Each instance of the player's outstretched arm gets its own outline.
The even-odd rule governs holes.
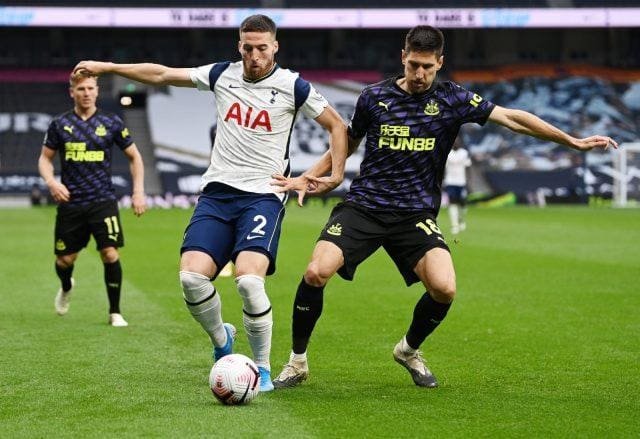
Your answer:
[[[584,138],[576,138],[534,115],[525,111],[496,106],[489,116],[489,120],[493,122],[504,126],[512,131],[561,144],[580,151],[588,151],[594,148],[601,148],[605,149],[609,146],[618,147],[618,143],[608,136],[596,135]]]
[[[123,151],[129,161],[130,170],[133,184],[132,197],[132,207],[136,216],[141,216],[146,210],[146,196],[144,190],[144,170],[143,161],[136,144],[132,144]]]
[[[73,73],[89,76],[99,76],[106,73],[115,74],[133,80],[152,85],[170,85],[184,87],[196,87],[196,85],[191,81],[188,68],[173,68],[158,64],[149,63],[127,64],[118,64],[109,62],[91,61],[81,61],[74,68]]]
[[[53,160],[57,151],[43,145],[40,156],[39,155],[38,166],[39,172],[48,187],[53,199],[58,203],[63,202],[68,202],[70,198],[70,192],[66,186],[55,179]]]

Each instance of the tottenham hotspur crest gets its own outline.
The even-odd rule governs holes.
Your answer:
[[[426,105],[424,109],[424,113],[429,116],[434,116],[439,114],[439,108],[437,103],[432,100],[430,100]]]
[[[279,92],[276,90],[271,90],[272,99],[271,97],[270,102],[272,104],[274,104],[276,100],[276,96],[277,96]]]

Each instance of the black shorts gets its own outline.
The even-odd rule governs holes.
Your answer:
[[[88,245],[91,234],[95,238],[97,250],[109,247],[124,247],[124,237],[119,215],[117,200],[94,203],[82,206],[71,206],[63,204],[58,206],[55,226],[54,247],[56,255],[66,255],[78,252]]]
[[[408,285],[418,282],[419,278],[413,271],[416,265],[426,252],[437,247],[450,251],[433,216],[430,212],[383,212],[367,209],[351,203],[340,203],[333,210],[329,219],[318,240],[333,242],[342,250],[345,262],[337,273],[346,280],[353,280],[357,266],[382,246],[392,259]]]

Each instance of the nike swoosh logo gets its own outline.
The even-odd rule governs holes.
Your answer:
[[[254,236],[247,236],[247,238],[245,239],[250,240],[258,238],[262,238],[264,236],[258,235]]]
[[[242,86],[232,85],[234,84],[229,84],[229,86],[227,87],[232,88],[243,88]]]

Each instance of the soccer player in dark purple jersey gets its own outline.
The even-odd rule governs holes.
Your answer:
[[[93,235],[104,266],[104,279],[109,301],[109,324],[115,327],[123,327],[129,325],[120,312],[120,302],[122,275],[118,249],[124,245],[124,237],[114,188],[111,179],[112,150],[116,147],[123,151],[129,161],[133,184],[132,204],[135,215],[140,216],[146,211],[143,177],[143,162],[139,152],[122,120],[116,115],[99,110],[96,105],[98,94],[97,78],[71,74],[69,92],[74,102],[73,109],[54,118],[47,131],[38,163],[40,174],[46,183],[54,200],[58,203],[55,228],[55,269],[61,283],[54,303],[56,311],[61,316],[67,314],[74,283],[72,276],[74,265],[79,253],[88,243],[91,235]],[[61,182],[55,178],[53,159],[60,151],[61,171]]]
[[[352,280],[357,266],[382,246],[390,256],[408,285],[421,281],[426,290],[415,306],[412,320],[406,333],[393,349],[393,358],[409,371],[415,384],[422,387],[437,387],[437,380],[427,367],[418,349],[446,316],[456,293],[456,278],[451,255],[436,221],[441,199],[441,188],[446,160],[462,124],[472,122],[484,125],[487,120],[504,126],[513,131],[551,141],[582,151],[618,145],[611,138],[598,135],[580,139],[571,136],[528,112],[500,107],[450,81],[437,81],[436,76],[443,64],[444,37],[438,29],[428,26],[416,26],[407,33],[401,58],[405,74],[366,87],[360,95],[348,130],[350,155],[366,136],[365,151],[359,174],[354,180],[343,202],[335,207],[314,249],[311,260],[298,287],[293,307],[292,350],[288,363],[273,382],[276,388],[293,387],[308,378],[307,347],[314,327],[322,312],[324,287],[335,273],[348,280]],[[274,184],[282,190],[297,190],[300,197],[315,191],[316,177],[328,172],[331,157],[326,156],[302,176],[294,178],[275,176]]]

